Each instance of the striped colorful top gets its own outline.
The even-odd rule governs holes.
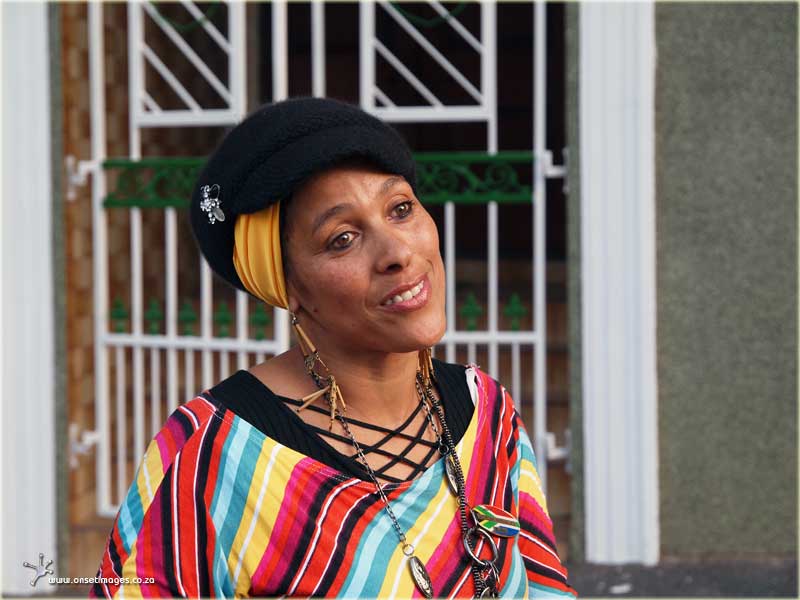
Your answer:
[[[97,575],[107,581],[93,585],[90,597],[226,596],[419,597],[392,523],[372,483],[337,470],[271,439],[206,393],[177,408],[148,447],[134,481],[116,517]],[[522,531],[514,538],[496,538],[502,597],[576,597],[559,558],[530,440],[507,390],[474,365],[465,371],[475,410],[457,450],[465,475],[468,504],[493,504],[518,516]],[[403,530],[430,574],[435,597],[472,596],[474,589],[469,560],[463,548],[457,500],[447,485],[443,460],[439,460],[413,480],[383,486]]]

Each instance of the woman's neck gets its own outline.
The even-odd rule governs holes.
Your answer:
[[[418,363],[418,353],[389,353],[360,351],[354,352],[339,347],[334,350],[327,350],[323,341],[318,347],[320,356],[336,379],[347,407],[347,415],[353,418],[390,428],[394,428],[405,420],[418,404],[419,398],[417,394],[415,382]]]

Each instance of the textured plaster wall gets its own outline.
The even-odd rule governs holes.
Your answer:
[[[571,496],[571,523],[569,535],[569,552],[571,561],[583,562],[585,549],[584,530],[583,450],[582,387],[581,289],[580,284],[581,269],[580,240],[579,138],[578,129],[579,101],[578,76],[579,68],[579,3],[569,3],[566,7],[566,93],[568,165],[567,182],[568,187],[567,200],[568,331],[568,340],[570,357],[569,386],[570,428],[572,432],[570,457],[572,481]]]
[[[56,508],[58,573],[67,572],[69,567],[69,529],[68,510],[69,504],[68,485],[69,459],[67,450],[69,446],[67,408],[66,285],[65,239],[63,197],[61,193],[63,182],[63,119],[61,67],[61,8],[59,4],[53,3],[48,6],[48,29],[50,68],[51,170],[51,213],[53,281],[54,345],[54,377],[56,460]]]
[[[662,556],[796,554],[797,508],[797,161],[797,8],[790,4],[656,4],[657,73],[656,112],[658,354],[661,542]]]

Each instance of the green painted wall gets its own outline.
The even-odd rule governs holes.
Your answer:
[[[657,271],[661,545],[663,556],[795,554],[797,542],[797,161],[797,8],[790,4],[656,4],[657,77],[656,81]]]

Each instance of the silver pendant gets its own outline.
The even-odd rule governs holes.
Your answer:
[[[225,220],[225,216],[223,212],[219,207],[215,207],[214,209],[213,207],[213,214],[216,220],[220,221],[224,221]]]
[[[450,488],[454,495],[459,496],[458,480],[456,476],[455,459],[452,452],[445,457],[445,467],[447,479]]]
[[[409,559],[409,567],[413,578],[418,588],[425,598],[429,599],[433,597],[431,580],[423,563],[415,556],[411,556]]]

